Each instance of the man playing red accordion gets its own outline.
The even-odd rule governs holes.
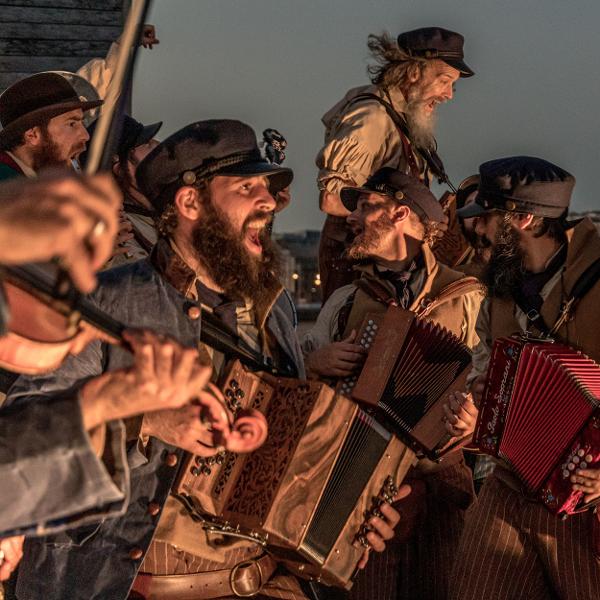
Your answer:
[[[418,180],[392,168],[383,168],[370,177],[362,188],[343,188],[341,198],[350,214],[347,221],[356,236],[348,252],[350,258],[360,260],[355,283],[337,289],[325,304],[313,329],[306,335],[303,345],[308,373],[319,378],[340,378],[358,372],[364,360],[364,349],[354,340],[366,313],[386,312],[389,302],[415,312],[437,297],[447,285],[463,281],[465,285],[462,293],[431,311],[430,318],[450,330],[464,343],[471,347],[477,342],[475,323],[481,299],[478,282],[437,262],[428,243],[435,238],[435,224],[442,220],[442,209],[433,194]],[[364,600],[392,600],[410,598],[442,599],[446,597],[448,578],[463,524],[465,510],[474,497],[471,476],[460,452],[453,452],[438,464],[423,458],[409,475],[413,492],[399,506],[402,517],[400,531],[384,555],[373,556],[365,571],[355,582],[349,597]],[[452,399],[447,415],[453,415],[452,409],[459,413],[464,399]],[[406,531],[409,522],[417,523],[417,519],[422,523]],[[371,284],[378,290],[374,295],[370,289]],[[460,430],[452,430],[453,435],[460,435]]]
[[[477,401],[481,395],[492,344],[496,339],[526,330],[538,335],[556,329],[555,339],[581,351],[600,363],[600,337],[596,326],[600,292],[597,269],[589,270],[600,258],[600,237],[590,219],[568,224],[566,217],[575,180],[568,172],[542,159],[527,157],[512,157],[486,162],[479,169],[481,178],[476,201],[458,212],[463,218],[477,217],[476,232],[492,244],[492,256],[484,276],[489,296],[482,306],[477,325],[480,342],[473,357],[472,390]],[[549,512],[543,504],[532,499],[522,492],[523,486],[505,464],[497,466],[482,488],[478,503],[468,515],[453,574],[449,598],[456,600],[484,599],[505,600],[553,598],[587,600],[598,597],[600,586],[600,523],[597,514],[589,510],[561,520]],[[574,489],[583,492],[585,502],[600,499],[600,469],[576,469],[571,480]],[[574,304],[568,318],[561,318],[562,309],[572,296],[575,285],[588,277],[588,292]]]

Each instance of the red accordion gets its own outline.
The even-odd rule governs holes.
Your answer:
[[[582,353],[562,344],[531,339],[521,336],[496,339],[491,355],[486,384],[474,437],[475,442],[483,452],[502,459],[521,480],[527,492],[545,504],[552,513],[567,515],[587,509],[582,503],[583,492],[573,491],[570,477],[577,468],[600,467],[600,366]]]

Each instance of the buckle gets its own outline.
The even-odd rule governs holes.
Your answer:
[[[259,593],[263,583],[263,573],[259,561],[260,559],[243,561],[235,565],[232,569],[229,577],[229,581],[232,592],[237,597],[252,597]],[[254,565],[257,569],[258,573],[258,584],[255,590],[248,592],[239,591],[236,587],[239,583],[244,574],[240,574],[240,579],[236,581],[239,569],[250,567]]]

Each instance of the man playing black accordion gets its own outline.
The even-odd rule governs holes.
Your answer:
[[[501,338],[526,330],[537,336],[551,335],[555,340],[583,353],[595,361],[600,361],[600,338],[597,325],[597,313],[600,296],[599,274],[600,238],[594,224],[586,218],[571,224],[566,219],[575,179],[568,172],[542,159],[522,156],[489,161],[480,166],[481,179],[476,201],[458,212],[463,218],[477,217],[476,232],[491,242],[492,256],[484,276],[489,291],[477,321],[477,331],[481,340],[473,356],[472,389],[476,402],[481,399],[493,342]],[[590,510],[571,515],[562,520],[550,512],[540,499],[527,494],[513,467],[502,462],[485,482],[476,505],[468,515],[451,580],[449,599],[464,600],[487,598],[501,600],[561,598],[565,600],[597,598],[600,587],[600,525],[597,514]],[[600,499],[600,470],[581,463],[578,457],[569,477],[573,490],[582,492],[584,502]],[[540,377],[533,385],[545,386]],[[543,387],[548,398],[552,390]]]
[[[324,306],[313,329],[305,337],[303,346],[308,374],[318,378],[342,378],[359,372],[365,358],[365,350],[355,339],[366,313],[384,313],[390,304],[418,313],[450,285],[458,286],[459,292],[432,310],[428,318],[446,328],[470,348],[477,343],[475,323],[482,295],[477,282],[437,262],[428,244],[435,236],[434,223],[442,221],[442,209],[433,194],[416,179],[390,168],[384,168],[372,175],[363,188],[345,188],[340,194],[345,206],[351,213],[347,220],[356,236],[348,251],[350,258],[360,260],[356,281],[335,291]],[[463,525],[465,511],[473,499],[471,475],[463,460],[462,451],[450,453],[439,465],[423,457],[408,476],[413,492],[398,506],[402,517],[400,530],[385,554],[372,557],[365,571],[359,575],[350,594],[351,598],[386,600],[401,598],[445,598],[450,570]],[[455,437],[462,434],[455,412],[467,419],[464,411],[472,411],[470,400],[457,394],[447,405],[448,428]]]

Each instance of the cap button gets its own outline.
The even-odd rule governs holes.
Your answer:
[[[192,320],[197,320],[201,315],[201,309],[197,306],[190,306],[192,307],[188,308],[187,313],[188,317]]]
[[[195,183],[197,179],[196,174],[192,171],[185,171],[182,175],[182,179],[185,184],[187,185],[191,185]]]
[[[505,203],[505,208],[508,210],[513,210],[516,208],[516,204],[515,202],[511,200],[507,200]]]
[[[397,191],[394,195],[395,199],[401,201],[399,200],[403,200],[405,196],[403,192],[401,191]]]
[[[132,548],[129,552],[129,557],[133,560],[138,560],[142,558],[143,554],[143,550],[139,548]]]
[[[176,454],[174,453],[168,453],[166,457],[165,458],[165,464],[170,467],[172,467],[176,466],[178,462],[178,458]]]

